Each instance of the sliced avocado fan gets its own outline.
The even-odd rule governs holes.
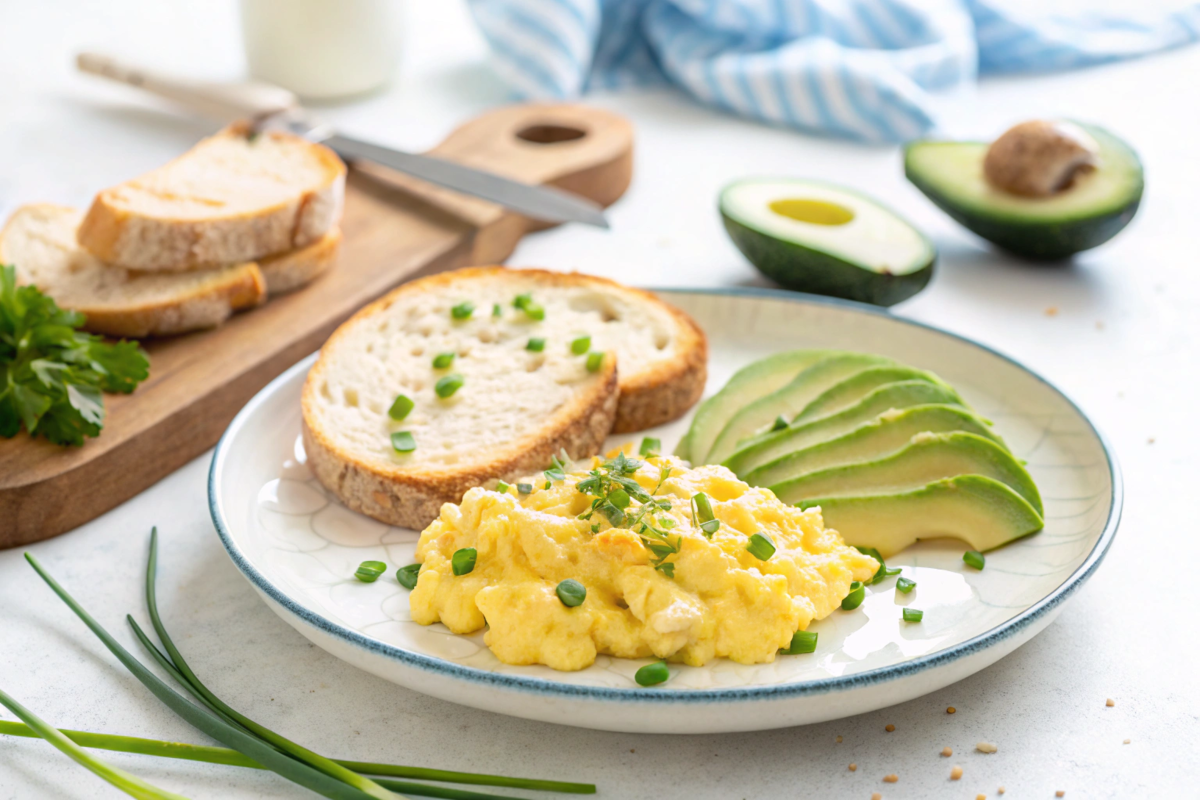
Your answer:
[[[1139,205],[1144,185],[1143,167],[1134,149],[1103,128],[1075,123],[1093,138],[1099,149],[1094,170],[1078,174],[1067,187],[1047,197],[1033,197],[1007,192],[992,185],[985,176],[983,166],[990,144],[983,142],[937,141],[916,141],[906,145],[904,161],[906,177],[943,211],[973,232],[1012,253],[1031,259],[1060,259],[1097,246],[1111,239],[1130,222]]]
[[[1003,442],[981,419],[965,408],[945,405],[930,405],[890,411],[842,436],[792,452],[756,468],[746,474],[743,480],[752,485],[769,487],[817,470],[879,459],[908,445],[914,436],[929,433],[964,431],[990,439],[1003,446]]]
[[[742,447],[722,463],[742,478],[755,468],[803,448],[844,435],[890,410],[922,405],[962,405],[957,393],[945,386],[920,380],[910,380],[886,384],[876,389],[854,405],[837,413],[808,422],[798,422],[780,431],[764,434],[745,441]]]
[[[1026,500],[1003,483],[984,476],[971,474],[938,481],[916,490],[892,494],[808,499],[799,504],[804,508],[820,507],[825,525],[839,531],[847,543],[860,547],[875,547],[886,558],[923,539],[951,537],[965,541],[975,550],[988,551],[1043,528],[1043,519]]]
[[[794,425],[832,415],[854,406],[881,386],[897,382],[920,381],[939,386],[950,399],[944,402],[959,405],[965,405],[956,392],[932,373],[901,365],[866,369],[831,387],[809,403],[793,420]]]
[[[1044,513],[1041,497],[1029,474],[1008,451],[989,439],[965,432],[918,434],[902,449],[880,459],[817,471],[769,487],[781,501],[797,504],[811,498],[851,497],[911,492],[937,481],[964,475],[981,475],[1003,483],[1022,497],[1040,515]]]
[[[719,208],[726,230],[742,254],[766,276],[787,288],[886,306],[893,305],[918,293],[930,280],[937,254],[931,241],[899,215],[869,197],[835,185],[812,180],[751,178],[730,183],[720,193]]]

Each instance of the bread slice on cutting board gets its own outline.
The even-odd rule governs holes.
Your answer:
[[[266,131],[256,134],[241,123],[203,140],[179,158],[151,172],[98,193],[79,228],[78,242],[101,261],[120,267],[144,271],[180,271],[248,261],[312,245],[339,223],[342,209],[346,167],[330,149],[284,132]]]
[[[421,529],[437,516],[443,503],[457,502],[468,489],[495,478],[511,480],[543,470],[561,449],[574,459],[597,454],[609,432],[634,431],[681,416],[700,397],[706,378],[707,346],[702,332],[688,316],[648,293],[591,276],[482,266],[440,274],[404,285],[356,314],[333,334],[307,378],[302,396],[303,434],[309,462],[320,481],[351,508],[392,524]],[[462,384],[449,398],[438,397],[437,381],[451,375],[461,376]],[[397,432],[410,434],[416,446],[411,452],[397,452],[390,437]],[[412,409],[399,420],[388,414],[400,394],[412,400]],[[448,368],[437,369],[432,360],[445,353],[455,354]],[[521,296],[529,297],[534,314],[513,304]],[[454,308],[473,307],[469,317],[455,319]],[[589,336],[586,348],[571,345]]]
[[[77,245],[75,234],[83,214],[74,209],[48,204],[35,204],[17,208],[0,233],[0,262],[15,265],[19,284],[35,284],[63,307],[86,314],[86,330],[118,337],[140,337],[178,333],[217,326],[235,311],[263,303],[271,286],[283,292],[315,277],[334,263],[341,237],[337,229],[308,247],[264,260],[261,266],[252,261],[214,269],[175,273],[137,273],[105,264]]]

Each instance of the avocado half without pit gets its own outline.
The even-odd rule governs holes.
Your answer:
[[[767,277],[790,289],[888,306],[913,296],[929,283],[937,255],[931,241],[893,211],[863,195],[831,184],[799,179],[745,179],[727,185],[720,193],[719,208],[726,230],[745,257]]]
[[[1102,128],[1075,122],[1038,120],[1017,124],[993,142],[916,141],[905,149],[905,176],[947,214],[978,235],[1015,254],[1031,259],[1048,260],[1065,258],[1108,241],[1128,224],[1138,208],[1144,188],[1143,168],[1137,155],[1125,142]]]

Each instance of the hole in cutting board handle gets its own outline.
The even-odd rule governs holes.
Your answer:
[[[587,132],[578,128],[563,125],[551,124],[536,124],[524,128],[516,133],[518,139],[537,144],[552,144],[577,140],[586,136]]]

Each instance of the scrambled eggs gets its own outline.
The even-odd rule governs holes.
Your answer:
[[[549,480],[540,476],[520,488],[533,491],[470,489],[459,505],[448,504],[422,534],[415,554],[422,567],[410,600],[412,618],[423,625],[442,621],[453,633],[471,633],[488,625],[485,641],[500,661],[511,664],[544,664],[559,670],[579,670],[593,663],[598,653],[628,658],[659,657],[699,666],[718,656],[749,664],[773,661],[779,649],[789,646],[793,633],[830,614],[849,592],[851,581],[869,581],[879,564],[846,544],[836,531],[824,528],[819,509],[801,510],[779,501],[769,490],[749,487],[721,465],[690,468],[677,458],[657,457],[629,465],[623,475],[643,488],[649,507],[633,498],[623,512],[606,515],[592,511],[595,498],[577,486],[606,472],[600,459]],[[707,496],[720,527],[709,535],[694,523],[692,498],[699,492]],[[587,588],[585,601],[570,608],[555,593],[559,582],[572,578]],[[747,549],[750,535],[763,533],[776,548],[765,561]],[[473,547],[477,555],[471,571],[455,576],[452,561],[456,552]],[[665,541],[647,535],[636,520],[640,517],[666,535]]]

